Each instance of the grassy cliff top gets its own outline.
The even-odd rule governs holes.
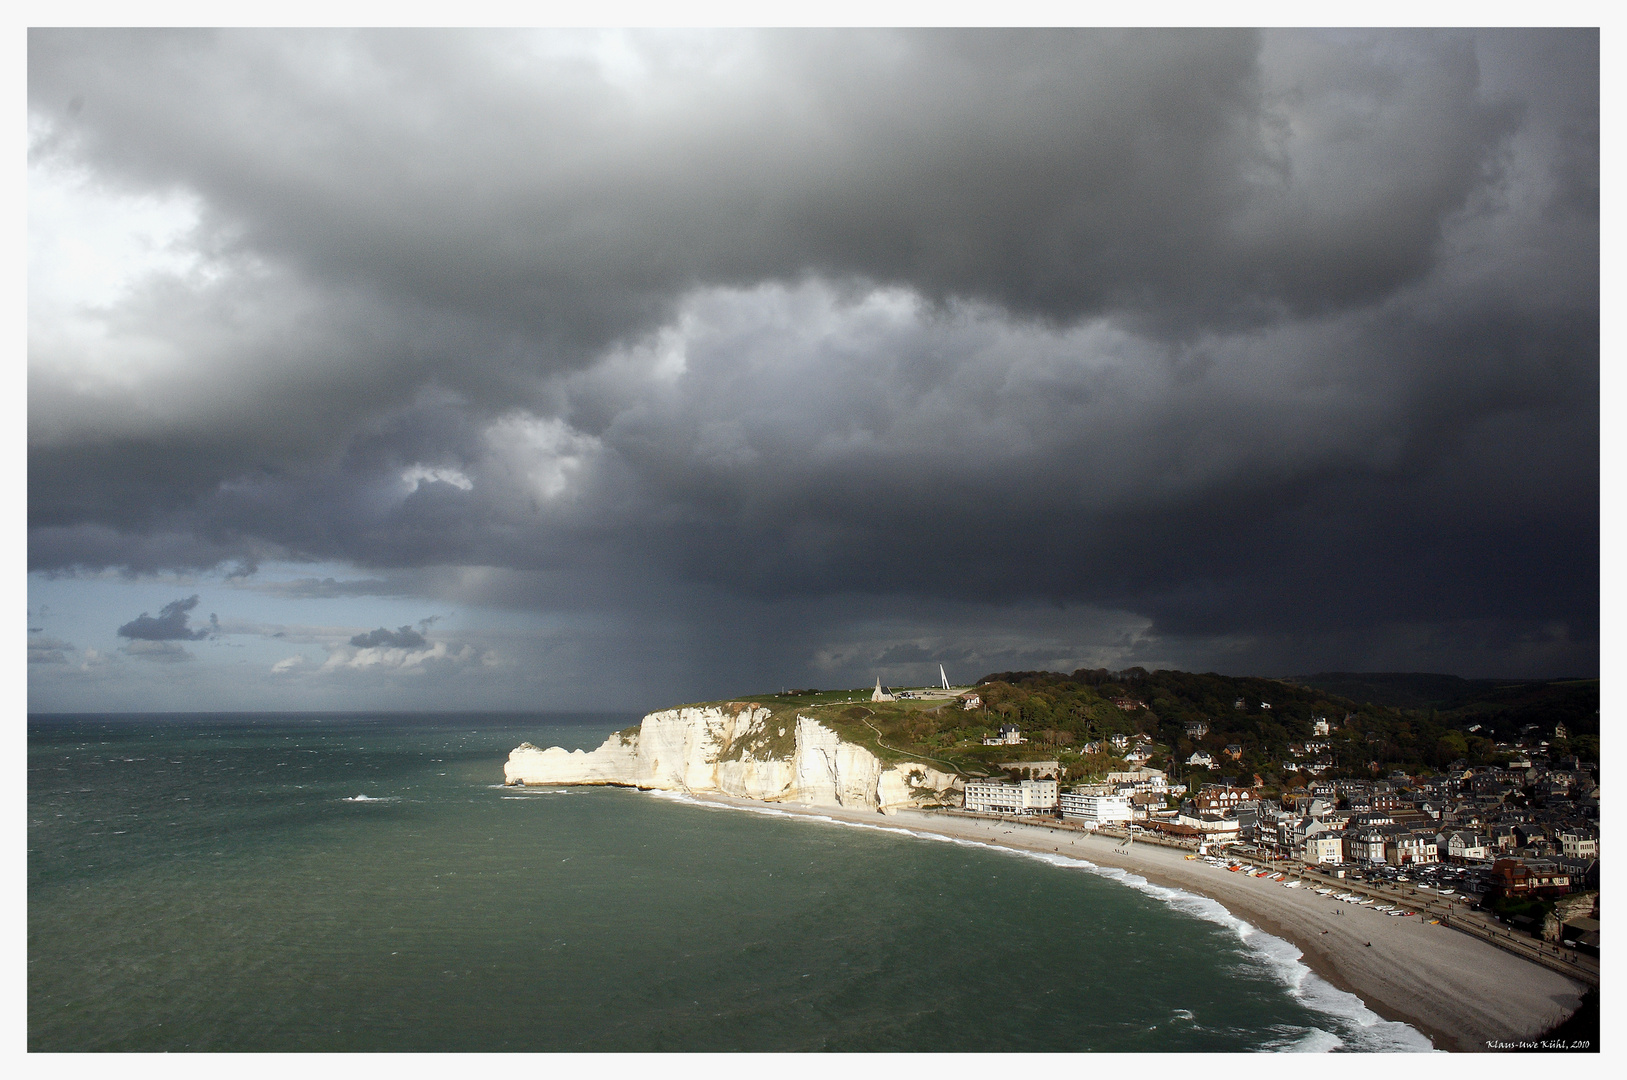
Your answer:
[[[966,776],[983,776],[995,771],[990,763],[1034,754],[1025,746],[984,747],[980,740],[1004,722],[996,715],[963,709],[957,695],[968,687],[949,693],[933,688],[895,688],[937,697],[871,702],[872,686],[857,689],[749,695],[716,701],[691,703],[680,708],[738,708],[748,704],[766,707],[770,712],[766,735],[750,747],[758,757],[766,751],[778,756],[790,755],[797,716],[811,717],[836,732],[843,741],[865,747],[885,762],[918,761],[938,769]],[[737,746],[724,756],[737,756],[745,747]]]
[[[1151,765],[1195,784],[1228,777],[1246,784],[1258,777],[1267,788],[1304,786],[1314,764],[1322,779],[1386,777],[1398,770],[1410,775],[1499,764],[1543,740],[1555,762],[1569,754],[1598,761],[1599,683],[1593,679],[1516,682],[1473,681],[1433,675],[1347,674],[1315,678],[1338,681],[1342,689],[1406,691],[1415,707],[1353,699],[1301,681],[1131,668],[1123,671],[1003,672],[983,677],[975,688],[982,704],[971,711],[933,689],[902,688],[926,696],[871,703],[872,687],[755,695],[701,704],[767,707],[776,721],[750,746],[730,747],[729,754],[789,754],[797,714],[818,719],[845,740],[866,747],[886,761],[915,760],[975,777],[1021,761],[1056,760],[1070,781],[1100,776],[1123,766],[1129,738],[1141,737]],[[1019,745],[984,746],[981,741],[1004,723],[1017,724],[1027,741]],[[1220,767],[1215,772],[1197,763],[1204,752]]]

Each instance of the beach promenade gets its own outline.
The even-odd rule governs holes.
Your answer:
[[[901,811],[884,817],[873,812],[758,802],[706,794],[701,801],[758,809],[769,805],[784,812],[941,835],[1019,850],[1064,855],[1135,873],[1151,883],[1209,897],[1246,922],[1300,948],[1305,964],[1334,986],[1355,994],[1380,1017],[1409,1023],[1446,1051],[1483,1051],[1491,1044],[1538,1036],[1574,1011],[1586,986],[1582,982],[1475,937],[1420,917],[1391,917],[1367,907],[1343,903],[1305,887],[1290,889],[1269,879],[1222,871],[1177,849],[1148,844],[1122,845],[1120,838],[1095,835],[1070,828],[919,811]]]

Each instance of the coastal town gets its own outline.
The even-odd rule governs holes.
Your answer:
[[[1066,770],[1061,759],[999,761],[1007,775],[966,781],[961,810],[972,815],[1005,815],[1030,824],[1055,824],[1189,847],[1202,857],[1239,869],[1290,864],[1312,869],[1337,881],[1393,888],[1494,920],[1513,933],[1594,959],[1599,956],[1600,820],[1599,765],[1573,754],[1552,752],[1569,734],[1563,722],[1545,730],[1532,725],[1507,742],[1494,742],[1495,765],[1453,760],[1440,770],[1390,771],[1379,777],[1328,777],[1332,762],[1323,760],[1339,722],[1320,715],[1310,721],[1312,736],[1293,745],[1287,769],[1309,777],[1304,783],[1268,791],[1261,777],[1225,775],[1225,763],[1240,760],[1242,746],[1228,743],[1217,755],[1197,748],[1185,757],[1189,780],[1177,781],[1145,761],[1166,748],[1147,734],[1117,734],[1082,750],[1118,756],[1124,766],[1074,784],[1059,783]],[[1021,748],[1030,740],[1018,725],[1004,723],[985,743]],[[1201,718],[1182,725],[1188,738],[1203,740],[1214,726]],[[960,699],[970,708],[981,704],[981,694],[967,691]],[[1401,905],[1379,905],[1397,915],[1411,914]]]
[[[1203,858],[1306,868],[1331,880],[1391,892],[1504,934],[1543,944],[1570,964],[1599,958],[1600,822],[1597,683],[1496,684],[1429,676],[1328,677],[1319,684],[1158,671],[1007,672],[986,676],[973,687],[951,689],[941,668],[939,686],[896,690],[876,684],[871,708],[908,700],[916,711],[894,729],[937,754],[957,754],[965,779],[957,812],[1180,846]],[[1338,689],[1389,702],[1356,701]]]
[[[605,785],[679,793],[705,804],[959,840],[1104,875],[1159,898],[1203,897],[1219,906],[1202,912],[1266,950],[1295,948],[1312,973],[1361,999],[1345,1003],[1409,1025],[1436,1047],[1483,1051],[1506,1039],[1561,1039],[1570,1050],[1598,1047],[1599,899],[1598,681],[1477,682],[1434,675],[1311,676],[1296,680],[1153,671],[1002,672],[956,686],[940,667],[934,686],[788,690],[657,710],[590,750],[521,743],[503,766],[506,787]]]

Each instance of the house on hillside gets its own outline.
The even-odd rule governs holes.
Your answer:
[[[1109,772],[1106,777],[1107,783],[1117,785],[1130,785],[1135,791],[1147,791],[1163,793],[1167,786],[1167,775],[1160,770],[1142,767],[1134,770]]]
[[[1208,720],[1197,720],[1195,721],[1186,721],[1184,725],[1185,734],[1189,738],[1200,738],[1208,733],[1210,726]]]
[[[1207,784],[1192,799],[1193,807],[1200,813],[1226,814],[1232,812],[1240,805],[1252,801],[1256,795],[1248,789]]]

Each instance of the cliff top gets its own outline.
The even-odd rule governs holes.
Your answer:
[[[1069,781],[1123,769],[1134,738],[1140,735],[1148,763],[1180,779],[1257,781],[1272,789],[1304,786],[1312,764],[1321,779],[1382,776],[1399,770],[1412,777],[1454,768],[1503,764],[1519,753],[1544,749],[1556,763],[1568,755],[1598,760],[1598,680],[1550,680],[1525,683],[1475,682],[1425,675],[1340,675],[1327,678],[1458,694],[1417,709],[1341,697],[1315,682],[1132,668],[1123,671],[999,672],[978,680],[979,707],[969,711],[930,688],[904,690],[922,696],[872,703],[870,686],[834,691],[799,690],[734,698],[736,707],[752,704],[768,708],[776,719],[762,748],[778,754],[773,739],[792,741],[796,715],[815,717],[850,742],[865,746],[884,760],[918,760],[971,777],[1004,771],[1003,766],[1037,756],[1059,759]],[[1026,743],[985,747],[982,741],[1007,723],[1019,728]],[[1220,776],[1198,763],[1204,753],[1220,767]]]
[[[836,732],[843,741],[863,746],[885,762],[918,761],[965,776],[985,776],[994,771],[989,762],[1010,756],[1011,747],[998,748],[998,753],[985,753],[980,741],[987,725],[982,714],[963,710],[957,697],[966,687],[950,693],[931,688],[913,688],[908,693],[936,695],[883,702],[871,702],[872,686],[850,690],[800,691],[746,696],[679,706],[693,708],[713,707],[737,711],[749,705],[767,708],[771,715],[765,735],[752,743],[737,743],[726,756],[738,756],[749,747],[755,755],[789,756],[794,748],[794,728],[798,715],[815,719]]]

